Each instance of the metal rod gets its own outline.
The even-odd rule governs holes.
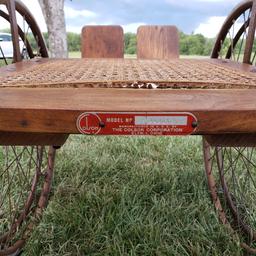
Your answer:
[[[256,20],[256,0],[253,0],[253,2],[252,7],[250,20],[249,27],[248,35],[246,41],[245,50],[244,54],[243,63],[251,64],[251,54],[253,49],[253,45],[255,36]]]
[[[8,65],[8,63],[5,56],[1,46],[0,47],[0,52],[6,65]]]
[[[14,63],[23,61],[22,60],[22,57],[20,52],[19,39],[18,28],[16,16],[15,0],[9,0],[7,3],[7,8],[9,13],[11,30],[13,46],[13,61]]]

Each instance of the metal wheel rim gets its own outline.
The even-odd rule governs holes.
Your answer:
[[[236,234],[242,234],[245,241],[241,243],[242,247],[246,249],[249,253],[256,253],[255,243],[256,239],[256,235],[255,231],[256,225],[252,226],[248,223],[242,218],[242,214],[240,208],[235,205],[239,205],[235,196],[234,198],[234,193],[230,184],[230,179],[227,178],[230,172],[230,171],[224,168],[228,165],[226,160],[223,164],[225,156],[222,154],[226,147],[211,147],[204,138],[203,145],[204,154],[205,170],[209,189],[215,208],[217,211],[221,222],[228,227],[232,236],[237,238],[234,232],[239,232]],[[234,173],[237,166],[234,166],[231,169]],[[254,216],[256,216],[256,211],[254,211]],[[237,160],[241,160],[239,157]],[[256,173],[256,167],[255,170],[255,175]]]
[[[246,192],[241,190],[246,189],[250,182],[251,181],[253,188],[252,189],[256,192],[256,185],[254,172],[256,172],[256,166],[253,161],[252,158],[254,152],[254,148],[227,148],[217,148],[215,151],[220,180],[224,195],[226,201],[230,210],[241,230],[249,236],[251,240],[256,240],[256,236],[255,227],[251,227],[250,223],[247,223],[246,216],[242,216],[248,214],[242,213],[240,207],[245,207],[249,208],[249,203],[245,202],[249,196]],[[238,180],[236,168],[243,168],[243,174],[240,174],[240,176],[247,174],[246,179],[242,185],[241,176]],[[228,172],[231,172],[232,181],[228,180]],[[224,159],[227,154],[228,155],[226,161]],[[230,167],[226,167],[228,161]],[[249,216],[253,213],[248,212]],[[245,166],[240,167],[241,164]],[[247,209],[243,209],[249,211],[251,210]],[[251,155],[250,159],[247,158]],[[240,197],[240,200],[237,198]]]
[[[245,236],[247,244],[242,242],[240,245],[250,253],[256,253],[255,244],[255,226],[253,222],[247,222],[246,218],[241,218],[241,209],[238,207],[243,203],[238,201],[238,198],[234,199],[234,189],[236,187],[231,184],[230,175],[239,174],[240,178],[244,176],[244,172],[239,173],[239,170],[242,170],[241,166],[246,165],[247,160],[242,162],[240,158],[238,157],[240,164],[236,165],[233,161],[229,164],[233,167],[227,168],[228,159],[227,158],[227,152],[232,152],[231,156],[235,154],[237,149],[239,153],[241,149],[240,148],[222,146],[224,147],[215,146],[211,147],[204,137],[203,145],[205,168],[209,190],[215,206],[218,212],[221,222],[227,226],[234,236],[234,230],[239,234],[243,234],[242,240]],[[255,28],[253,24],[255,20],[255,8],[253,0],[246,0],[235,7],[224,23],[216,40],[211,57],[214,58],[222,58],[249,64],[256,63],[256,51],[254,45],[250,46],[255,37]],[[247,147],[245,148],[250,152],[251,148]],[[246,197],[246,201],[250,197]],[[253,210],[255,208],[249,208]]]
[[[2,224],[0,236],[0,255],[9,255],[18,251],[24,245],[26,240],[29,238],[34,226],[41,217],[43,209],[46,207],[51,188],[53,173],[55,154],[55,150],[52,146],[46,153],[46,148],[41,146],[27,147],[17,147],[11,146],[16,158],[14,161],[13,158],[7,159],[6,164],[10,167],[13,163],[14,167],[11,171],[6,168],[1,170],[1,179],[2,187],[5,188],[9,186],[9,188],[5,189],[6,197],[2,195],[2,201],[0,207],[2,211],[1,218],[1,222],[7,221],[8,226]],[[16,181],[24,175],[22,185],[24,185],[25,178],[32,181],[27,183],[27,189],[25,192],[21,190],[21,183],[19,187]],[[12,204],[10,209],[14,212],[8,215],[6,208],[8,208],[8,204],[11,198]],[[25,171],[26,164],[33,166],[26,174]],[[7,184],[3,181],[8,179],[11,175],[11,181]],[[26,155],[31,153],[31,159]],[[20,158],[27,158],[22,160],[27,162],[22,162]],[[16,193],[19,189],[18,199]],[[30,151],[34,150],[33,155]],[[22,196],[24,200],[20,200]],[[47,158],[45,157],[47,153]]]
[[[46,207],[50,193],[53,174],[54,163],[56,151],[53,147],[33,146],[26,147],[14,146],[0,147],[0,185],[2,189],[0,196],[0,256],[5,255],[17,255],[29,237],[35,225],[41,217],[43,210]],[[33,58],[36,56],[27,38],[29,32],[34,37],[37,47],[37,51],[41,57],[48,57],[47,49],[41,33],[32,15],[22,2],[15,0],[16,12],[22,16],[28,28],[18,27],[18,32],[27,50],[25,58]],[[10,18],[9,13],[0,9],[0,18],[4,19],[9,22]],[[0,56],[4,61],[7,66],[8,62],[3,49],[0,46]],[[7,0],[0,0],[0,5],[7,5]]]
[[[238,19],[241,14],[252,7],[252,5],[253,1],[251,0],[249,1],[244,1],[239,4],[233,10],[230,14],[226,19],[216,39],[216,40],[211,56],[213,58],[218,58],[221,46],[221,42],[226,38],[229,30],[233,23],[233,21]]]
[[[38,25],[35,19],[32,14],[26,6],[19,0],[15,0],[15,2],[16,12],[20,14],[29,25],[30,25],[31,31],[38,44],[38,49],[41,57],[45,58],[49,57],[48,52],[45,41]],[[0,17],[7,19],[7,17],[9,17],[8,13],[6,13],[3,11],[0,12]],[[0,5],[5,5],[6,7],[9,0],[0,0]],[[19,28],[19,35],[22,39],[24,41],[21,28],[20,30]],[[29,51],[28,50],[29,55],[30,59],[36,57]]]

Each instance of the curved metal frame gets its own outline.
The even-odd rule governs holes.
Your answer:
[[[243,221],[237,212],[235,205],[233,201],[224,177],[223,172],[223,167],[220,166],[221,159],[221,148],[214,146],[212,148],[205,138],[203,138],[203,142],[205,170],[208,184],[209,191],[215,208],[218,214],[220,221],[227,227],[230,232],[232,238],[237,239],[237,237],[235,234],[236,228],[233,227],[229,221],[225,211],[223,201],[225,201],[233,218],[234,224],[238,225],[241,232],[254,241],[256,237],[256,233],[248,224]],[[223,200],[222,200],[220,199],[216,181],[214,175],[213,171],[213,167],[214,157],[216,157],[218,167],[218,171],[216,175],[219,175],[220,179],[221,186],[223,191]],[[256,249],[251,247],[247,243],[241,242],[241,247],[245,249],[249,253],[256,254]],[[211,150],[214,150],[213,154],[211,154]]]
[[[38,200],[35,208],[32,213],[33,217],[29,222],[26,231],[22,234],[21,238],[16,241],[13,245],[6,249],[2,250],[0,249],[0,256],[16,255],[19,251],[24,245],[26,241],[29,237],[32,231],[34,226],[41,217],[44,209],[47,205],[48,199],[50,193],[53,176],[54,162],[56,153],[56,149],[54,147],[50,147],[48,154],[48,167],[45,171],[43,179],[44,179],[42,189]],[[31,189],[28,196],[24,206],[24,210],[20,214],[16,221],[13,224],[10,229],[10,231],[4,234],[0,238],[0,243],[5,243],[7,239],[15,233],[26,219],[31,211],[31,207],[35,197],[36,189],[41,175],[43,174],[37,170],[33,178]]]
[[[244,29],[247,29],[249,25],[250,21],[250,19],[248,19],[241,27],[237,33],[233,40],[233,47],[235,47],[238,42],[244,31]],[[225,58],[228,59],[230,59],[232,54],[232,46],[230,46],[228,50]]]
[[[30,58],[34,58],[34,54],[31,46],[29,42],[25,37],[25,34],[19,26],[18,27],[18,31],[19,35],[25,44]],[[0,17],[4,18],[6,21],[10,22],[10,16],[6,13],[4,11],[0,10]]]
[[[237,20],[241,14],[242,13],[246,11],[248,9],[252,7],[253,1],[254,0],[246,0],[237,5],[226,19],[217,37],[216,42],[213,49],[211,54],[211,58],[217,58],[219,57],[219,53],[221,49],[222,43],[226,37],[228,33],[230,27],[232,27],[234,20]]]
[[[45,58],[49,57],[47,48],[42,34],[39,27],[36,22],[35,19],[32,14],[29,10],[21,1],[17,0],[15,0],[15,5],[16,11],[20,13],[20,14],[30,26],[32,32],[34,36],[37,40],[37,42],[40,48],[39,49],[41,57]],[[0,0],[0,5],[3,4],[7,6],[9,1],[10,0]],[[8,17],[9,19],[10,22],[10,17]],[[20,36],[23,36],[20,34],[19,32]],[[30,57],[32,56],[31,54]]]

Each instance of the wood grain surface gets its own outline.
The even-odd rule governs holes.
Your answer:
[[[27,145],[25,146],[34,145],[38,145],[42,146],[47,145],[52,145],[58,147],[63,146],[66,141],[68,137],[68,135],[64,134],[58,134],[44,133],[46,134],[38,133],[30,133],[10,132],[0,132],[0,145],[3,145],[8,146],[6,145],[18,146]]]
[[[88,88],[50,88],[0,88],[0,132],[5,132],[63,134],[78,133],[76,122],[80,114],[84,112],[190,112],[194,114],[198,120],[198,127],[194,134],[256,133],[256,89],[217,89],[213,90],[205,89],[192,89],[188,90],[176,89],[158,89],[152,90],[148,89]],[[11,65],[0,69],[0,77],[4,78],[30,70],[35,67],[40,66],[46,63],[53,63],[57,60],[51,60],[43,59],[23,62]],[[239,64],[228,61],[218,60],[207,60],[210,62],[233,71],[238,70],[244,72],[245,80],[247,73],[255,72],[255,67],[245,64]],[[27,72],[28,77],[31,72]]]
[[[113,89],[91,89],[2,89],[0,96],[0,131],[13,132],[61,133],[78,133],[76,122],[80,114],[84,112],[190,112],[194,114],[198,120],[199,126],[194,134],[212,134],[235,133],[256,133],[256,107],[255,102],[256,94],[256,90],[147,90]]]
[[[139,26],[137,33],[137,55],[138,59],[170,59],[179,57],[179,37],[177,28],[174,26]]]
[[[226,134],[208,135],[204,136],[204,137],[211,146],[215,146],[220,147],[218,146],[231,147],[256,147],[256,133],[251,133],[253,134]]]
[[[81,41],[82,44],[81,49],[83,58],[124,58],[124,37],[123,30],[121,26],[85,26],[82,30],[82,35]]]

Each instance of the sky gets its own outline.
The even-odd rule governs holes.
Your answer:
[[[65,0],[65,11],[67,31],[79,33],[84,25],[122,25],[125,32],[131,32],[136,33],[137,27],[141,25],[176,25],[182,31],[188,34],[195,33],[200,33],[207,37],[215,37],[224,21],[226,17],[230,12],[241,0]],[[22,0],[33,13],[43,32],[47,30],[41,10],[37,0]]]

